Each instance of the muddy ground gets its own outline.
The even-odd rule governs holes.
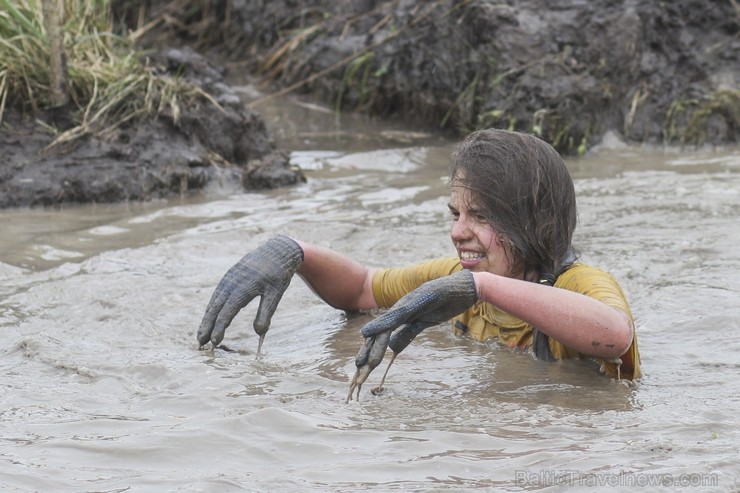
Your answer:
[[[260,100],[246,108],[224,80],[226,62],[246,67],[270,90],[312,95],[343,111],[359,111],[406,120],[414,125],[461,135],[477,127],[495,126],[537,133],[568,155],[586,151],[610,129],[632,143],[687,145],[736,144],[740,130],[740,12],[736,0],[660,2],[596,0],[513,0],[498,2],[482,0],[416,0],[335,2],[327,0],[253,0],[129,1],[117,16],[132,29],[140,11],[155,26],[143,40],[151,46],[173,46],[156,52],[160,63],[169,70],[184,73],[214,95],[225,111],[206,104],[185,113],[176,127],[166,117],[121,129],[112,141],[89,137],[73,149],[41,153],[53,137],[31,119],[6,110],[0,135],[3,152],[0,174],[0,207],[150,199],[201,190],[215,179],[239,182],[247,189],[295,184],[304,179],[299,171],[290,169],[286,152],[275,148],[259,112]]]
[[[3,151],[0,173],[0,207],[55,205],[67,203],[103,203],[157,199],[201,190],[214,181],[228,189],[239,183],[246,189],[266,189],[295,184],[306,180],[301,172],[290,167],[288,153],[276,148],[259,113],[244,106],[240,99],[224,81],[225,71],[188,48],[170,48],[158,53],[153,60],[170,72],[180,73],[212,94],[219,106],[204,100],[180,113],[176,126],[170,114],[120,127],[112,138],[103,139],[89,135],[66,147],[48,149],[54,136],[30,116],[11,111],[5,115],[0,136],[0,147]],[[56,115],[40,115],[40,119],[54,120]]]
[[[692,144],[736,142],[740,131],[740,12],[736,1],[683,0],[676,2],[651,2],[600,0],[420,1],[380,1],[338,2],[319,0],[303,2],[279,1],[242,3],[232,11],[258,70],[276,85],[318,95],[345,108],[385,115],[409,115],[416,122],[461,133],[487,125],[537,132],[563,152],[572,153],[595,144],[608,129],[633,142]]]

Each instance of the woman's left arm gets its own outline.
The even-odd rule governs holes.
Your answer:
[[[633,338],[633,325],[629,315],[598,300],[573,291],[505,277],[485,272],[473,273],[479,300],[485,301],[518,318],[533,325],[552,338],[573,349],[585,354],[600,358],[609,359],[619,357],[629,349]]]

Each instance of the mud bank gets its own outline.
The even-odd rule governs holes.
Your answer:
[[[183,113],[175,125],[166,117],[121,129],[113,139],[83,138],[74,148],[43,152],[53,136],[37,123],[38,115],[25,119],[6,110],[0,140],[3,151],[0,173],[0,207],[150,199],[200,190],[217,178],[251,188],[299,183],[304,179],[300,171],[290,169],[287,154],[276,149],[258,112],[263,99],[244,105],[224,80],[225,71],[211,60],[234,62],[261,80],[266,92],[303,94],[323,100],[337,111],[355,111],[404,120],[415,127],[461,135],[473,129],[492,126],[537,133],[564,154],[579,154],[600,141],[605,132],[616,132],[626,142],[691,146],[737,144],[740,128],[740,13],[735,1],[638,2],[631,0],[509,0],[365,1],[293,0],[247,1],[143,0],[128,2],[117,19],[134,30],[136,21],[155,27],[143,38],[152,46],[181,46],[161,53],[158,61],[168,70],[195,79],[221,105],[204,104]]]
[[[195,106],[184,107],[177,117],[165,112],[158,117],[119,127],[111,139],[89,135],[75,141],[70,146],[50,147],[55,135],[45,126],[59,118],[53,114],[30,115],[12,111],[6,112],[0,132],[1,163],[0,172],[0,207],[48,206],[69,203],[103,203],[150,200],[195,192],[215,183],[254,189],[272,188],[299,183],[305,179],[300,171],[290,167],[288,154],[276,148],[260,114],[244,106],[237,94],[224,81],[225,70],[212,64],[189,48],[171,48],[155,55],[152,60],[165,71],[180,74],[213,96],[213,101],[205,99]]]
[[[600,140],[606,131],[616,131],[628,142],[685,145],[737,143],[740,126],[740,12],[735,1],[648,2],[599,0],[419,1],[371,1],[351,2],[274,0],[269,2],[236,2],[231,15],[237,20],[235,28],[256,61],[253,69],[277,87],[319,95],[339,108],[385,115],[405,115],[414,123],[464,133],[475,128],[495,126],[537,133],[567,154],[581,152]]]

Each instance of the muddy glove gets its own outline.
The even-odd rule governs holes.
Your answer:
[[[355,362],[357,369],[352,381],[347,401],[351,400],[353,391],[357,389],[358,399],[361,386],[374,368],[380,364],[388,346],[394,353],[388,368],[398,354],[405,349],[416,336],[429,327],[448,320],[469,308],[478,300],[476,287],[473,275],[469,270],[463,270],[454,274],[424,283],[420,287],[404,296],[385,313],[367,324],[361,331],[366,338],[365,344],[358,354]],[[391,336],[392,331],[402,326],[403,327]]]
[[[253,326],[260,338],[258,348],[259,353],[265,335],[269,328],[272,317],[282,296],[303,259],[303,249],[289,237],[280,235],[271,239],[243,257],[240,261],[229,269],[218,284],[210,300],[196,336],[201,346],[205,345],[209,340],[215,348],[223,339],[225,331],[239,311],[260,294],[260,302]]]

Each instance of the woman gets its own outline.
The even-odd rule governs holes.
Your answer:
[[[637,379],[641,376],[632,314],[620,285],[609,273],[577,262],[571,242],[577,219],[574,185],[562,158],[549,144],[529,134],[491,129],[471,133],[455,151],[450,176],[451,237],[458,257],[442,258],[401,268],[373,269],[330,249],[278,235],[246,256],[228,271],[214,292],[198,332],[199,343],[218,345],[233,317],[257,295],[262,295],[254,326],[261,344],[279,300],[296,272],[328,305],[345,310],[392,308],[362,329],[367,341],[357,358],[358,369],[349,392],[359,387],[382,358],[389,344],[396,355],[424,328],[452,318],[454,331],[481,340],[496,338],[509,347],[533,351],[538,358],[549,360],[591,357],[601,364],[601,371],[615,378]]]

